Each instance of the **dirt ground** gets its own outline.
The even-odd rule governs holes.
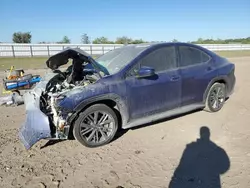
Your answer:
[[[204,175],[219,185],[212,187],[239,188],[245,188],[250,187],[250,78],[250,57],[243,58],[231,58],[230,60],[236,64],[236,73],[237,81],[234,93],[220,112],[211,114],[201,111],[151,125],[129,130],[121,135],[111,143],[105,146],[93,149],[84,147],[75,140],[59,142],[52,144],[45,140],[40,141],[31,150],[26,151],[17,136],[18,130],[25,117],[24,106],[14,107],[0,107],[0,187],[8,188],[12,187],[35,188],[71,188],[96,187],[126,188],[169,187],[172,176],[179,164],[178,171],[184,173],[185,177],[181,180],[176,176],[177,181],[185,181],[191,187],[207,187],[195,174]],[[196,141],[200,136],[200,130],[203,126],[210,130],[210,140]]]

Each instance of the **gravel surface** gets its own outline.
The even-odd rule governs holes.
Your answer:
[[[213,188],[219,187],[232,188],[245,188],[250,187],[250,99],[250,57],[229,59],[236,64],[236,73],[237,81],[234,93],[220,112],[211,114],[203,111],[193,113],[169,120],[162,121],[151,125],[125,131],[113,142],[105,146],[97,148],[87,148],[74,140],[54,143],[43,140],[38,143],[30,150],[26,151],[17,136],[18,130],[25,117],[24,106],[12,107],[0,107],[0,187],[8,188],[12,187],[35,188],[69,188],[74,187],[78,188],[87,187],[137,188],[158,187],[208,187],[204,181],[213,182]],[[210,140],[206,139],[200,140],[200,130],[204,133],[203,137],[207,137],[210,129]],[[38,70],[34,73],[42,74],[45,70]],[[4,76],[1,71],[0,77]],[[181,185],[183,182],[186,186]]]

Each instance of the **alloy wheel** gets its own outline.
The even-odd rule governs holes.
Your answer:
[[[109,113],[101,111],[95,111],[95,112],[87,114],[83,119],[80,125],[80,135],[86,142],[94,144],[100,144],[103,142],[104,142],[109,139],[112,135],[113,129],[115,128],[114,123],[115,125],[115,121],[114,119]]]
[[[217,110],[221,108],[222,108],[223,105],[225,100],[225,88],[220,85],[218,86],[213,88],[211,92],[210,91],[209,100],[209,105],[213,110]]]

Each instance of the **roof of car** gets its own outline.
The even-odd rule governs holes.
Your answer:
[[[160,44],[173,44],[169,42],[149,42],[151,43],[147,43],[133,44],[128,44],[124,46],[127,46],[142,47],[148,47]]]
[[[188,46],[191,47],[198,47],[211,54],[216,55],[215,53],[207,49],[206,48],[199,45],[185,42],[153,42],[149,43],[135,44],[130,44],[123,46],[123,48],[126,47],[133,47],[131,48],[144,47],[146,49],[150,47],[161,45],[175,45],[175,44]]]
[[[134,44],[128,44],[123,47],[150,47],[163,44],[167,45],[170,44],[168,45],[173,44],[171,45],[176,44],[181,44],[190,45],[194,46],[195,44],[188,43],[182,42],[152,42],[148,43]]]

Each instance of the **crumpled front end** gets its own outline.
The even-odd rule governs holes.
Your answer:
[[[94,65],[93,60],[82,51],[79,49],[68,49],[49,58],[47,62],[48,67],[54,70],[52,72],[46,74],[36,86],[32,90],[25,93],[24,96],[24,101],[26,108],[26,119],[19,132],[19,136],[26,149],[30,149],[37,142],[42,139],[68,139],[70,126],[67,120],[72,116],[74,108],[82,97],[79,93],[83,92],[86,86],[97,82],[101,77],[97,71],[86,71],[85,68],[86,64]],[[69,58],[73,58],[72,66],[70,66],[63,72],[59,70],[55,70],[54,69],[66,63]],[[78,96],[78,102],[76,102],[74,96]]]
[[[26,119],[24,123],[21,127],[19,134],[19,137],[26,149],[29,149],[37,142],[42,139],[51,138],[51,131],[50,126],[49,119],[40,109],[40,96],[36,95],[35,91],[31,91],[24,94],[24,101],[26,108]]]

